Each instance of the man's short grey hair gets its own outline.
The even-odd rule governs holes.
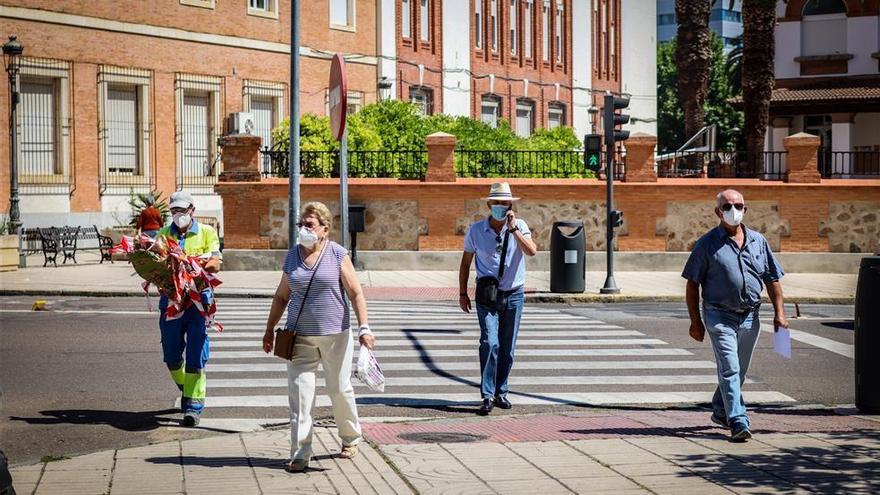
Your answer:
[[[716,207],[721,207],[721,203],[724,197],[724,193],[731,192],[735,193],[740,196],[739,197],[743,198],[743,203],[744,201],[744,196],[738,191],[734,189],[727,189],[718,193],[716,197]]]

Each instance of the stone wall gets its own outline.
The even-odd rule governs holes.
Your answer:
[[[818,232],[819,237],[828,237],[829,251],[860,253],[873,253],[880,252],[880,202],[832,202],[829,207],[829,216],[820,222]]]
[[[427,233],[427,222],[418,217],[418,202],[414,200],[369,200],[353,202],[366,205],[366,217],[365,232],[357,234],[357,248],[365,250],[418,250],[418,237]],[[288,247],[287,198],[274,198],[269,201],[269,209],[260,219],[260,235],[268,238],[270,248],[283,249]],[[339,227],[341,222],[338,200],[330,200],[326,198],[314,198],[304,197],[302,205],[312,200],[324,202],[334,216],[330,236],[335,239],[340,239]]]
[[[792,136],[787,142],[789,182],[730,178],[656,179],[650,164],[655,137],[642,135],[628,146],[628,153],[642,157],[628,164],[624,182],[615,182],[615,208],[624,212],[624,225],[616,230],[615,245],[619,251],[687,251],[699,237],[719,223],[713,211],[716,194],[727,188],[740,190],[749,208],[744,220],[747,226],[765,234],[773,250],[795,252],[872,252],[878,248],[880,179],[821,179],[813,170],[818,139],[807,135]],[[484,200],[494,179],[465,179],[454,176],[451,136],[436,135],[427,141],[429,170],[425,181],[386,179],[349,179],[350,204],[366,204],[366,232],[358,236],[358,249],[367,250],[461,251],[467,225],[489,213]],[[587,250],[597,251],[605,249],[605,182],[593,179],[508,179],[514,195],[523,199],[516,205],[517,214],[530,225],[539,250],[548,250],[552,223],[562,220],[579,220],[585,222]],[[223,197],[225,245],[233,249],[286,248],[288,180],[271,178],[250,182],[220,182],[214,190]],[[338,218],[339,183],[334,179],[302,179],[301,193],[304,203],[313,198],[325,202]]]
[[[744,223],[767,237],[773,250],[793,252],[872,252],[877,249],[880,224],[879,180],[825,180],[820,184],[798,184],[738,179],[660,179],[652,184],[619,183],[615,187],[616,207],[624,212],[624,226],[616,231],[616,247],[622,251],[680,251],[689,249],[700,236],[719,222],[713,212],[716,193],[731,186],[743,192],[749,207]],[[351,204],[367,204],[367,231],[357,237],[359,250],[461,250],[467,225],[488,213],[483,199],[493,179],[461,179],[454,183],[436,183],[382,179],[350,179]],[[509,181],[515,194],[523,199],[516,206],[518,215],[530,225],[539,249],[548,249],[551,224],[558,220],[581,220],[585,223],[588,250],[604,250],[604,186],[596,180],[556,180],[514,179]],[[257,183],[223,183],[216,186],[225,203],[225,245],[230,248],[286,248],[287,181],[274,178]],[[338,217],[338,185],[329,179],[303,179],[302,201],[323,200]]]
[[[709,230],[718,225],[719,219],[714,215],[715,201],[701,201],[668,202],[666,206],[666,216],[657,219],[656,235],[666,236],[666,251],[689,251],[699,238]],[[748,208],[743,221],[746,226],[763,234],[767,239],[772,250],[780,251],[782,237],[791,237],[790,221],[779,217],[779,202],[767,201],[747,201]]]
[[[558,201],[548,200],[537,202],[517,202],[515,209],[516,215],[526,221],[532,232],[532,237],[539,250],[550,250],[550,239],[553,223],[560,221],[583,221],[585,232],[585,248],[589,251],[600,251],[605,249],[606,241],[606,211],[605,202],[591,201]],[[457,219],[456,224],[456,235],[464,235],[470,223],[486,217],[489,211],[484,200],[466,200],[464,205],[468,216]],[[625,236],[629,233],[625,217],[622,226],[616,230],[617,236]],[[617,237],[615,237],[615,247],[618,247]]]

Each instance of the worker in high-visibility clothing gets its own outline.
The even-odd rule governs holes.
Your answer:
[[[209,357],[209,342],[206,319],[194,305],[187,308],[179,318],[167,320],[165,314],[168,303],[167,295],[160,298],[160,326],[163,358],[175,383],[182,392],[181,407],[184,426],[197,426],[205,407],[206,385],[205,367]],[[158,237],[174,238],[187,255],[206,257],[204,268],[209,273],[219,273],[222,258],[217,231],[211,226],[199,223],[193,217],[195,210],[191,193],[179,190],[171,195],[169,208],[174,220],[159,231]],[[212,289],[208,288],[201,293],[202,304],[206,309],[213,301]]]

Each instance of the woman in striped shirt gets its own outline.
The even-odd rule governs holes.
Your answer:
[[[312,202],[305,205],[298,226],[298,244],[288,251],[284,264],[282,278],[274,296],[263,340],[263,350],[268,353],[272,352],[275,326],[287,308],[287,328],[296,331],[294,354],[288,365],[289,398],[291,421],[291,458],[287,470],[294,472],[306,471],[312,454],[311,446],[313,430],[312,410],[315,396],[316,371],[320,362],[324,371],[326,391],[331,401],[335,419],[343,446],[339,457],[350,458],[356,455],[361,432],[351,380],[352,350],[349,308],[350,300],[359,324],[359,341],[362,346],[373,348],[374,338],[368,324],[366,301],[347,249],[328,239],[333,216],[323,203]]]

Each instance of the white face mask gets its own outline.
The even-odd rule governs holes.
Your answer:
[[[739,226],[743,219],[744,214],[744,210],[738,210],[734,207],[731,207],[731,209],[723,212],[723,218],[726,223],[731,226]]]
[[[192,220],[191,215],[187,213],[174,213],[173,218],[174,224],[181,230],[189,226]]]
[[[314,246],[318,241],[318,235],[313,231],[304,226],[299,229],[298,236],[298,241],[303,247],[310,248]]]

